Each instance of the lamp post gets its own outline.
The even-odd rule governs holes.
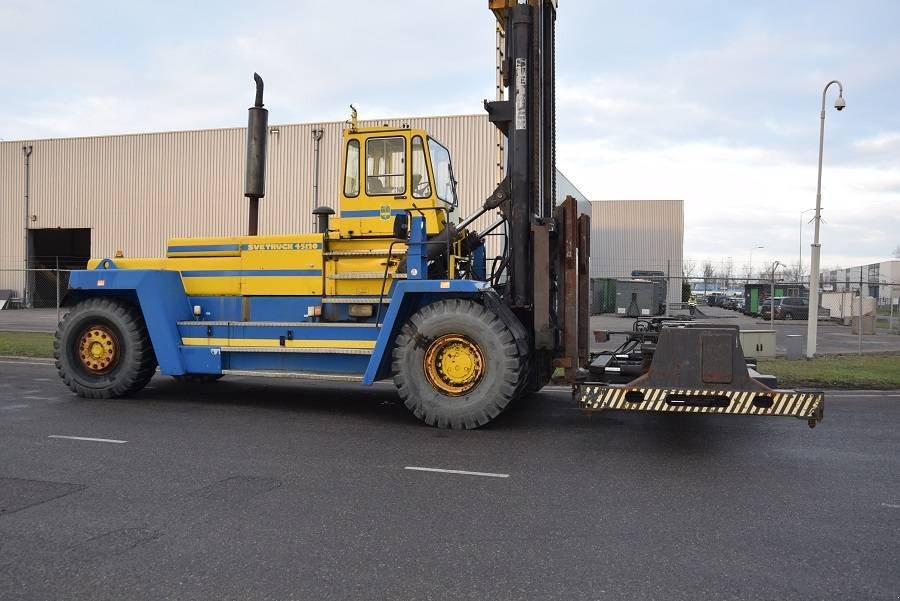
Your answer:
[[[762,246],[755,246],[750,249],[749,264],[749,270],[747,278],[747,282],[749,285],[749,280],[752,275],[752,258],[754,250],[760,249],[764,249],[766,247]]]
[[[799,284],[803,277],[802,270],[802,246],[803,224],[803,215],[809,212],[817,210],[814,208],[804,210],[800,214],[799,247],[798,264],[798,268],[797,283]]]
[[[836,110],[841,111],[846,105],[843,96],[843,87],[840,81],[832,80],[825,85],[822,94],[822,102],[820,116],[820,129],[817,189],[816,197],[814,242],[811,246],[811,262],[809,312],[806,351],[807,358],[811,359],[815,356],[816,348],[817,325],[819,298],[819,289],[820,243],[819,239],[821,215],[821,189],[825,118],[826,112],[825,105],[827,90],[834,84],[838,84],[839,94],[834,105]]]
[[[774,332],[774,317],[775,309],[774,305],[775,295],[775,285],[776,271],[778,266],[782,265],[779,261],[775,261],[772,266],[771,279],[770,311],[770,327]]]

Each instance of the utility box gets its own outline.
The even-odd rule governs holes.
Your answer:
[[[611,278],[591,278],[591,300],[590,311],[591,315],[596,315],[606,313],[612,313],[616,311],[616,280]]]
[[[803,336],[798,334],[787,335],[786,354],[786,359],[792,361],[801,359],[803,354],[802,352]]]
[[[616,283],[616,313],[620,315],[634,318],[655,316],[665,312],[665,302],[666,290],[664,282],[653,281],[644,279],[618,279]]]
[[[739,332],[739,337],[745,358],[771,359],[776,357],[776,332],[773,330],[743,330]]]
[[[864,315],[862,318],[862,331],[863,335],[871,335],[875,334],[875,315]],[[860,316],[853,316],[851,319],[852,334],[859,335],[859,328]]]

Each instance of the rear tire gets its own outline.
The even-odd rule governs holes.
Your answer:
[[[411,317],[402,329],[393,351],[394,382],[405,405],[418,418],[430,425],[442,428],[477,428],[497,417],[517,395],[524,374],[525,358],[520,356],[512,333],[498,315],[477,302],[461,299],[452,299],[429,304]]]
[[[128,396],[142,389],[155,373],[157,362],[142,314],[136,307],[122,299],[94,297],[77,303],[58,326],[54,343],[54,354],[59,375],[70,389],[80,397],[91,398],[118,398]]]

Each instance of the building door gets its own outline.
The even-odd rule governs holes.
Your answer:
[[[29,249],[29,267],[33,270],[28,273],[28,292],[30,305],[36,308],[56,307],[57,291],[60,296],[67,290],[69,270],[84,269],[90,257],[91,239],[91,230],[87,228],[46,228],[46,229],[28,229]]]

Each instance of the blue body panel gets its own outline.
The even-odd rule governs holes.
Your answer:
[[[76,271],[72,272],[69,283],[70,289],[79,291],[81,296],[92,294],[110,296],[125,296],[136,301],[142,310],[161,372],[172,375],[181,375],[185,373],[183,358],[180,351],[181,341],[177,321],[191,318],[191,306],[186,295],[178,272],[159,270],[115,270],[113,261],[105,261],[104,265],[114,268]]]
[[[408,280],[398,281],[395,285],[390,304],[384,318],[373,354],[364,374],[363,383],[367,385],[389,376],[390,358],[390,349],[403,324],[417,311],[423,306],[445,298],[455,298],[475,295],[489,288],[489,283],[470,280]]]
[[[395,339],[406,320],[423,306],[441,299],[477,295],[489,289],[489,283],[474,280],[428,280],[427,238],[424,219],[416,215],[411,218],[407,253],[407,280],[395,280],[384,296],[389,301],[373,317],[353,320],[346,315],[347,307],[323,305],[321,296],[186,296],[179,271],[117,269],[113,260],[105,259],[93,270],[72,271],[70,287],[79,296],[120,296],[137,303],[143,313],[162,374],[182,375],[186,373],[219,374],[223,369],[315,372],[324,374],[360,375],[365,385],[390,376],[390,353]],[[367,348],[360,352],[315,352],[315,348],[342,349],[341,341],[375,343],[370,355]],[[327,341],[335,344],[314,347],[314,352],[278,348],[280,346],[292,347],[285,341]],[[343,323],[323,322],[321,317],[308,317],[310,307],[323,307],[323,312],[330,319],[338,318]],[[252,350],[232,350],[218,340],[228,340],[231,347],[254,347]],[[260,347],[260,343],[272,345],[272,341],[282,341],[274,346]],[[194,307],[200,306],[200,315],[194,315]],[[191,339],[192,344],[184,344],[182,338]],[[248,339],[248,344],[242,346],[240,339]]]

